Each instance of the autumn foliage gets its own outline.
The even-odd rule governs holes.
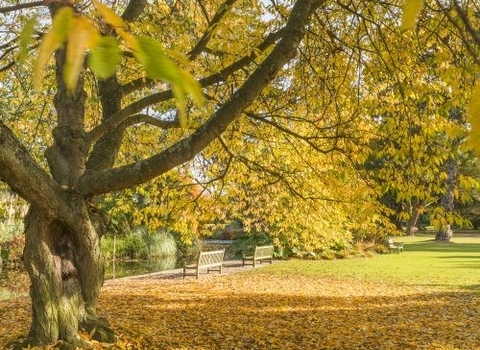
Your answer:
[[[223,275],[202,275],[201,279],[160,278],[112,280],[107,282],[102,291],[99,312],[110,319],[119,336],[115,345],[92,342],[93,349],[167,349],[171,350],[230,349],[389,349],[468,350],[479,348],[480,300],[476,292],[427,286],[372,282],[355,275],[353,270],[350,278],[327,276],[307,276],[300,271],[295,275],[276,273],[280,264],[291,264],[291,262],[280,262],[270,267]],[[28,298],[0,303],[0,347],[26,333],[30,311]]]

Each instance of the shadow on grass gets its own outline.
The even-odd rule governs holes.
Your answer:
[[[466,253],[474,253],[476,254],[471,256],[475,258],[480,258],[480,244],[472,243],[459,243],[447,242],[425,241],[420,242],[410,243],[408,245],[408,251],[425,252],[434,252],[455,253],[459,254]]]

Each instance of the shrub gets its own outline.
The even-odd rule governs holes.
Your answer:
[[[176,256],[177,252],[177,244],[174,237],[171,233],[164,230],[160,230],[153,234],[149,234],[147,244],[147,248],[150,256],[166,257],[167,256]]]
[[[145,242],[140,235],[136,234],[131,234],[122,239],[119,241],[118,250],[118,256],[123,257],[127,257],[131,259],[139,258],[147,256],[147,246]]]
[[[24,231],[24,229],[23,222],[19,221],[14,224],[10,224],[2,223],[0,221],[0,243],[9,241],[18,236],[22,236]]]
[[[272,244],[272,240],[267,234],[263,233],[255,233],[248,236],[238,238],[230,245],[229,250],[233,255],[238,255],[240,254],[253,252],[255,246],[266,245]]]
[[[177,252],[183,260],[195,257],[202,249],[202,241],[197,237],[186,237],[180,233],[175,231],[170,232],[170,233],[175,241],[176,245]]]
[[[125,236],[114,237],[110,236],[103,236],[101,243],[101,249],[107,259],[113,258],[114,250],[114,240],[116,245],[115,254],[116,257],[121,258],[127,257],[131,259],[155,257],[176,256],[178,252],[176,240],[172,234],[164,230],[160,230],[155,233],[149,232],[143,227],[138,227],[131,233]]]
[[[115,253],[119,252],[118,251],[118,246],[119,238],[112,236],[103,236],[100,243],[101,245],[101,249],[105,258],[108,259],[112,259],[114,254],[114,244],[115,246]]]

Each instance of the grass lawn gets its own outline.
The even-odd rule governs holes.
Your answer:
[[[421,286],[448,287],[474,289],[480,290],[480,234],[476,237],[454,237],[451,242],[435,242],[433,235],[424,234],[410,237],[395,237],[395,241],[401,241],[405,243],[405,252],[398,254],[394,253],[382,255],[367,259],[349,259],[332,261],[318,261],[314,262],[301,260],[297,260],[285,265],[277,266],[272,270],[273,273],[290,275],[295,274],[315,275],[383,283]]]
[[[103,289],[97,312],[110,320],[119,337],[115,345],[92,343],[93,349],[164,349],[168,350],[259,349],[389,350],[394,349],[443,350],[480,350],[480,295],[479,290],[480,238],[457,237],[450,243],[431,242],[432,236],[396,238],[405,242],[405,253],[332,261],[311,261],[291,260],[256,269],[245,268],[246,272],[224,275],[202,275],[200,279],[135,279],[107,281]],[[0,302],[0,349],[6,348],[8,342],[27,332],[30,312],[28,298],[23,297]]]

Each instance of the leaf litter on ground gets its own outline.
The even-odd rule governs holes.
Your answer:
[[[438,350],[467,350],[480,349],[480,295],[474,290],[376,282],[357,278],[337,278],[333,276],[316,276],[276,274],[269,267],[228,275],[202,275],[200,279],[169,279],[159,278],[110,280],[104,285],[98,307],[98,314],[109,319],[118,336],[116,344],[103,344],[90,340],[93,349],[160,349],[171,350],[250,349],[311,349],[336,350],[363,349],[368,350],[401,349]],[[0,302],[0,348],[28,331],[30,312],[29,299],[25,297]],[[89,334],[82,334],[87,340]]]

